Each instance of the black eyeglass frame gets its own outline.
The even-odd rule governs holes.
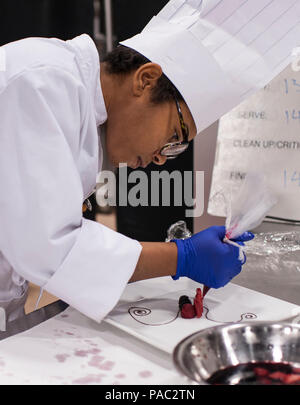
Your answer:
[[[166,156],[168,160],[169,159],[174,159],[182,153],[186,151],[188,149],[189,143],[188,139],[189,137],[189,129],[187,125],[185,123],[183,117],[182,111],[179,103],[177,99],[175,97],[175,101],[179,118],[181,129],[182,131],[183,141],[181,142],[168,143],[161,149],[160,154],[162,156]],[[177,146],[181,146],[185,147],[179,153],[172,155],[173,154],[169,155],[165,152]]]

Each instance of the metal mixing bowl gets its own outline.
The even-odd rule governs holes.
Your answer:
[[[200,331],[186,338],[179,343],[174,350],[173,355],[173,359],[176,366],[179,371],[191,379],[199,383],[207,383],[208,379],[216,372],[230,367],[251,362],[264,362],[289,363],[296,368],[300,368],[300,325],[292,323],[276,323],[255,322],[250,324],[233,324],[226,326],[222,325]]]

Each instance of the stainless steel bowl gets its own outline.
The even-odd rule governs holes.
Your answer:
[[[176,366],[179,371],[189,378],[199,383],[207,383],[210,377],[218,371],[223,370],[229,367],[252,362],[264,362],[289,363],[294,367],[300,368],[300,325],[289,323],[275,323],[256,322],[249,324],[233,324],[226,326],[222,325],[200,331],[186,338],[179,343],[174,350],[173,355],[173,359]]]

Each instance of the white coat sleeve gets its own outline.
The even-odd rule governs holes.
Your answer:
[[[84,92],[82,85],[77,83],[77,79],[67,72],[54,71],[42,68],[38,71],[24,73],[10,83],[0,95],[0,250],[17,272],[26,279],[40,286],[94,320],[100,321],[116,304],[135,268],[141,251],[141,245],[136,241],[115,232],[98,223],[82,219],[83,190],[80,176],[74,160],[74,152],[70,147],[73,133],[74,142],[72,148],[79,143],[80,118],[84,104],[78,101]]]

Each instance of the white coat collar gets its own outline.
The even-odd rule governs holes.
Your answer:
[[[98,126],[103,124],[107,119],[107,112],[101,87],[100,78],[100,61],[99,54],[94,42],[90,36],[86,34],[81,34],[83,35],[78,36],[73,39],[66,42],[75,50],[77,55],[80,60],[80,69],[82,73],[85,82],[91,93],[92,99],[94,104],[96,124]]]

